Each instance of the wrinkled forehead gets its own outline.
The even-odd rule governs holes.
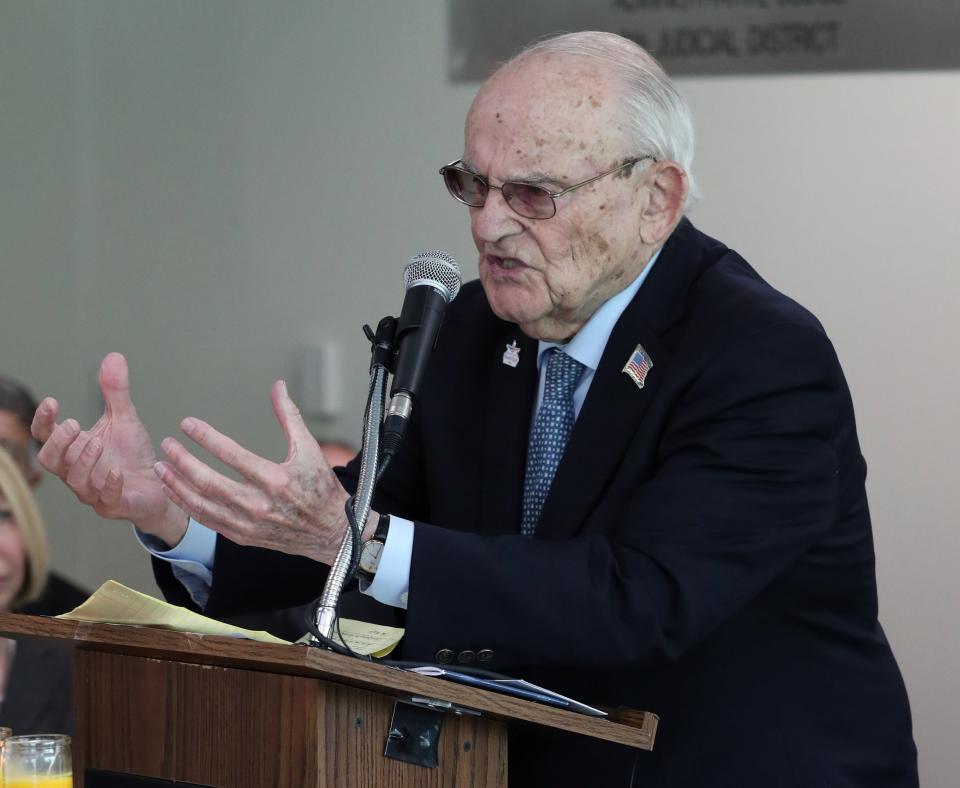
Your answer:
[[[465,153],[468,157],[482,159],[522,158],[529,164],[544,164],[558,157],[568,161],[572,158],[581,158],[600,164],[624,152],[624,135],[619,116],[617,81],[591,61],[575,56],[542,55],[501,70],[483,85],[468,112],[465,129]]]

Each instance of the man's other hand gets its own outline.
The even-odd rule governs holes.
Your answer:
[[[64,481],[80,501],[90,506],[102,517],[129,520],[142,531],[158,537],[172,547],[179,542],[186,530],[187,516],[166,497],[153,469],[156,459],[149,435],[139,418],[130,396],[128,365],[123,355],[111,352],[102,361],[99,373],[99,384],[105,403],[104,413],[90,430],[84,431],[73,418],[58,423],[59,403],[52,397],[45,398],[37,408],[31,428],[33,436],[43,444],[38,456],[41,465]]]
[[[244,477],[238,482],[217,472],[195,457],[177,440],[167,437],[160,445],[170,461],[156,463],[155,470],[172,502],[195,519],[236,543],[302,555],[330,565],[334,560],[347,525],[344,505],[348,495],[335,476],[282,381],[276,381],[271,392],[273,408],[286,438],[288,453],[283,463],[275,463],[255,455],[205,422],[195,418],[184,419],[180,427],[188,437]]]

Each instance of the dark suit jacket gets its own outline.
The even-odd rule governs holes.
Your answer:
[[[416,520],[403,658],[430,660],[440,651],[494,651],[490,668],[516,674],[594,704],[646,709],[661,714],[660,732],[652,754],[541,730],[511,732],[510,784],[770,788],[890,788],[918,785],[906,692],[878,619],[873,546],[851,398],[832,347],[817,319],[764,282],[741,257],[683,220],[610,337],[532,539],[518,536],[527,438],[536,388],[536,343],[493,315],[477,282],[466,285],[450,308],[409,433],[380,488],[377,509]],[[238,547],[220,539],[208,612],[217,616],[253,604],[283,606],[317,594],[324,574],[308,561]],[[638,343],[654,361],[642,390],[621,370]],[[504,347],[515,340],[521,349],[517,368],[502,364]],[[158,576],[174,598],[185,599],[162,566]]]
[[[63,576],[54,571],[49,571],[47,582],[39,598],[18,608],[15,612],[31,615],[39,615],[54,616],[71,611],[89,598],[90,592],[82,588]]]
[[[17,639],[16,650],[4,700],[0,707],[0,725],[10,727],[15,735],[58,733],[72,735],[74,730],[72,696],[72,650],[53,641],[23,637]]]
[[[74,730],[72,694],[73,676],[72,650],[54,641],[21,637],[17,639],[16,651],[4,701],[0,706],[0,725],[12,728],[14,735],[49,733],[64,733],[72,736]],[[36,600],[18,608],[14,612],[32,615],[56,615],[67,612],[85,601],[89,594],[63,576],[51,571],[41,596]]]

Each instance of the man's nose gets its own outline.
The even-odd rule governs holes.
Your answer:
[[[471,222],[474,236],[484,241],[495,242],[502,238],[522,232],[524,228],[519,216],[510,207],[499,189],[490,188],[483,207],[471,208]]]

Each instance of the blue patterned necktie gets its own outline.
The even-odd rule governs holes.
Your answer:
[[[573,400],[573,393],[586,367],[557,348],[551,348],[547,353],[546,375],[543,399],[529,438],[527,461],[524,485],[521,533],[525,536],[531,536],[537,526],[545,501],[575,420]]]

